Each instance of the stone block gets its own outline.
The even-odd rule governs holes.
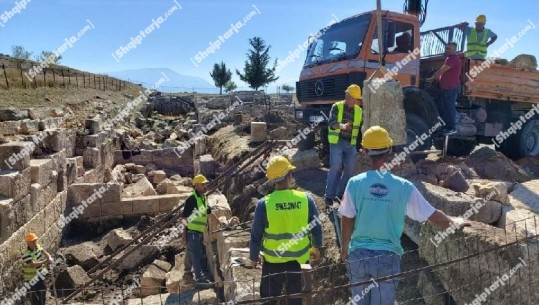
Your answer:
[[[25,196],[30,193],[30,187],[31,183],[30,176],[30,169],[29,168],[19,171],[6,171],[4,170],[0,171],[0,195],[3,196],[14,199],[15,202],[21,199]]]
[[[0,109],[0,122],[9,121],[18,121],[26,119],[28,119],[29,115],[29,111],[24,109],[18,109],[13,107],[9,107],[9,108]]]
[[[36,146],[33,142],[13,141],[0,145],[0,170],[4,169],[11,170],[19,170],[27,168],[29,165],[31,156]]]
[[[77,168],[75,162],[70,158],[67,159],[66,168],[66,173],[67,185],[74,183],[78,176],[77,172]]]
[[[96,202],[100,203],[103,202],[102,196],[106,191],[106,184],[98,183],[76,183],[68,186],[67,199],[67,205],[68,207],[81,204],[85,201],[88,205],[92,202]]]
[[[200,156],[199,163],[200,169],[199,173],[207,177],[212,177],[215,175],[216,163],[212,155],[208,154],[207,154]]]
[[[51,159],[30,159],[31,179],[31,183],[37,183],[43,186],[48,185],[51,181],[51,174],[53,170],[53,163]]]
[[[317,152],[313,149],[304,151],[300,151],[296,149],[294,149],[288,151],[295,151],[296,152],[292,155],[291,162],[296,166],[297,170],[300,170],[312,168],[319,168],[321,162]]]
[[[101,133],[96,134],[88,135],[84,137],[84,143],[86,147],[100,147],[105,138],[105,134],[101,132]]]
[[[11,136],[19,134],[21,130],[21,122],[19,121],[3,121],[5,122],[0,122],[0,135],[9,136]]]
[[[66,165],[66,153],[65,149],[63,149],[59,151],[49,155],[36,157],[36,159],[48,159],[52,160],[52,169],[57,172],[60,172],[65,171]]]
[[[117,202],[103,202],[102,207],[102,212],[103,216],[110,216],[129,215],[133,214],[133,201],[131,198],[127,198]]]
[[[194,157],[202,155],[206,153],[207,143],[207,136],[199,136],[194,138]]]
[[[127,244],[133,240],[132,236],[126,231],[122,229],[115,229],[111,231],[106,235],[105,235],[103,239],[113,252],[117,250],[119,248]]]
[[[100,217],[103,215],[102,212],[102,203],[100,202],[93,202],[93,203],[89,205],[84,209],[82,217],[87,218],[93,218]]]
[[[497,225],[499,228],[506,229],[508,233],[514,233],[525,236],[534,236],[539,234],[539,215],[529,210],[525,209],[514,208],[509,206],[504,206],[501,218]]]
[[[136,165],[133,169],[133,172],[136,174],[145,174],[146,172],[146,168],[144,166],[140,165]]]
[[[46,186],[41,185],[36,183],[32,183],[30,189],[30,196],[31,200],[30,200],[32,208],[36,213],[38,212],[48,205],[57,196],[57,192],[56,185],[52,183]]]
[[[101,151],[97,148],[92,148],[90,147],[85,149],[83,156],[84,160],[84,168],[88,169],[97,168],[101,163]]]
[[[145,196],[143,197],[134,197],[132,198],[133,204],[133,214],[157,213],[159,212],[160,198],[162,196]]]
[[[152,179],[153,183],[154,184],[158,184],[162,182],[162,181],[166,179],[167,175],[166,174],[163,170],[156,170],[158,171],[154,171]]]
[[[489,200],[493,200],[498,201],[504,204],[509,204],[508,190],[507,183],[499,181],[477,180],[470,181],[470,185],[474,188],[475,196],[483,198],[489,197]]]
[[[43,140],[43,143],[46,148],[54,152],[58,152],[65,149],[66,143],[66,138],[67,134],[65,129],[61,128],[57,128],[59,129],[55,129],[45,130],[44,133],[46,135]]]
[[[39,130],[39,120],[33,120],[27,119],[20,122],[20,133],[28,135],[27,134],[37,133]]]
[[[160,254],[159,248],[157,246],[149,245],[143,245],[137,249],[124,259],[117,267],[117,269],[122,270],[132,270],[146,263],[149,263],[155,260]],[[118,258],[122,256],[124,252],[130,251],[134,246],[130,246],[119,255],[118,254]]]
[[[139,180],[135,183],[127,186],[123,189],[123,193],[126,197],[149,196],[153,195],[157,195],[157,193],[153,187],[153,186],[145,176]]]
[[[141,285],[140,290],[140,295],[143,296],[158,294],[160,293],[161,289],[165,287],[165,282],[167,270],[163,269],[156,264],[151,264],[145,272],[143,273],[140,284]]]
[[[49,129],[55,129],[60,127],[63,122],[63,118],[59,118],[47,117],[45,118],[41,118],[39,124],[39,128],[41,131]]]
[[[82,267],[78,265],[74,265],[76,266],[67,267],[64,271],[59,274],[55,284],[57,289],[71,289],[72,290],[83,286],[87,282],[91,280],[91,279]]]
[[[265,141],[267,138],[267,124],[264,122],[251,122],[251,142],[255,142],[256,143]]]
[[[160,195],[159,198],[159,211],[162,212],[167,212],[172,210],[178,205],[186,200],[190,195],[189,193],[186,193],[182,194],[178,194]]]
[[[103,129],[103,121],[98,117],[96,118],[90,119],[86,119],[85,124],[85,129],[88,129],[91,135],[96,134],[102,131]]]
[[[531,180],[517,185],[514,189],[509,196],[511,205],[516,208],[523,209],[527,209],[536,213],[539,213],[539,179],[535,180]]]
[[[281,126],[270,131],[269,133],[271,138],[277,140],[287,140],[287,128],[283,126]]]

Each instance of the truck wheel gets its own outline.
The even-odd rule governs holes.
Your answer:
[[[297,144],[299,152],[300,151],[304,151],[312,149],[315,147],[315,133],[313,132],[307,133],[305,139],[302,138]]]
[[[539,153],[539,120],[529,120],[524,126],[517,134],[511,137],[506,140],[508,142],[505,146],[505,141],[500,145],[504,148],[502,151],[507,157],[514,159],[518,159],[530,156],[537,156]],[[508,141],[513,137],[514,137],[514,141]]]
[[[415,114],[406,114],[406,121],[407,143],[405,147],[409,147],[417,138],[424,134],[428,134],[428,128],[426,122],[422,118]],[[414,151],[419,151],[430,150],[432,144],[432,140],[430,137],[424,141],[424,145],[419,142],[420,145],[415,148]],[[411,155],[410,157],[414,163],[426,158],[427,154],[419,154],[415,155]],[[401,148],[397,148],[396,151],[399,152],[403,151],[404,146]]]
[[[456,157],[460,157],[467,156],[473,151],[477,144],[477,142],[475,138],[468,139],[464,138],[454,138],[450,137],[448,140],[447,155]],[[443,146],[445,137],[441,136],[434,139],[434,146],[439,150],[443,150]]]

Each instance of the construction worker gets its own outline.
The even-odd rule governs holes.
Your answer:
[[[208,216],[212,217],[211,210],[208,204],[205,194],[208,181],[205,176],[198,174],[193,179],[194,192],[186,200],[182,215],[182,222],[187,224],[187,230],[183,230],[183,238],[188,247],[188,252],[189,258],[186,257],[186,265],[192,264],[195,275],[195,285],[199,288],[205,288],[210,286],[209,275],[204,274],[204,271],[207,270],[207,262],[204,241],[204,232],[207,228]]]
[[[311,194],[293,190],[294,180],[291,172],[296,168],[283,156],[271,157],[267,167],[266,177],[275,182],[275,191],[259,200],[256,207],[251,231],[250,250],[250,257],[253,269],[258,267],[260,250],[263,250],[262,277],[260,287],[260,297],[264,298],[282,295],[283,284],[286,288],[286,294],[302,293],[301,268],[300,264],[306,264],[312,254],[311,262],[317,262],[320,257],[319,249],[322,244],[322,234],[321,223],[317,208]],[[287,304],[301,304],[301,298],[289,299]],[[276,301],[261,303],[276,305]],[[309,238],[309,231],[311,235],[311,242]]]
[[[443,228],[451,227],[458,228],[471,225],[462,219],[452,219],[441,211],[437,210],[428,203],[414,185],[409,181],[382,170],[384,165],[391,161],[390,156],[393,142],[386,130],[379,126],[374,126],[365,131],[362,140],[362,145],[372,162],[372,169],[364,173],[352,177],[347,185],[339,212],[343,215],[342,223],[343,245],[341,249],[341,260],[347,263],[349,277],[351,284],[372,280],[377,282],[376,288],[372,288],[372,283],[368,286],[372,289],[366,289],[367,285],[352,286],[352,298],[356,304],[367,305],[371,304],[384,305],[394,304],[396,296],[396,288],[397,282],[395,278],[379,282],[375,279],[400,273],[400,256],[404,252],[399,240],[403,232],[405,215],[417,221],[422,222],[429,220],[433,225]]]
[[[332,106],[328,122],[328,140],[330,148],[329,159],[330,157],[330,168],[328,172],[325,193],[325,201],[329,216],[335,227],[338,247],[340,247],[340,236],[339,232],[340,226],[339,219],[336,215],[335,210],[331,208],[334,204],[334,199],[337,194],[341,198],[348,180],[353,174],[355,169],[357,153],[357,139],[360,131],[360,127],[362,119],[362,92],[360,87],[356,84],[352,84],[345,90],[345,100],[336,103]],[[344,170],[341,170],[344,164]]]
[[[436,71],[432,77],[425,80],[428,82],[438,81],[441,89],[440,91],[439,106],[440,114],[447,127],[443,131],[445,135],[453,135],[457,133],[456,126],[457,117],[456,104],[458,96],[461,90],[461,61],[456,52],[457,44],[453,42],[449,42],[445,47],[446,58],[442,67]]]
[[[478,15],[475,22],[475,27],[469,27],[467,22],[464,22],[458,25],[460,29],[462,29],[467,39],[467,44],[466,57],[471,59],[484,60],[487,54],[487,48],[491,45],[497,40],[497,36],[494,32],[487,28],[485,28],[486,19],[486,15]]]
[[[48,273],[46,266],[48,264],[52,264],[53,262],[51,255],[46,251],[37,243],[38,237],[35,233],[27,233],[24,237],[27,247],[22,257],[23,263],[24,280],[30,285],[30,299],[32,305],[45,305],[46,299],[46,292],[45,277]]]

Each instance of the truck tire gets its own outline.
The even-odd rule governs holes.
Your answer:
[[[477,144],[477,140],[474,138],[466,139],[468,138],[459,138],[449,137],[447,150],[446,152],[448,156],[461,157],[467,156],[473,151]],[[443,136],[439,136],[434,139],[434,144],[435,148],[439,150],[443,150],[443,148],[445,137]]]
[[[529,121],[525,123],[522,129],[501,143],[499,150],[503,153],[508,157],[512,159],[517,159],[524,158],[530,156],[535,156],[539,155],[539,119],[535,119]]]
[[[403,147],[396,147],[396,152],[402,152],[405,147],[409,147],[415,140],[423,134],[428,133],[428,128],[426,122],[422,118],[417,115],[409,112],[406,116],[406,122],[407,142],[405,146]],[[414,151],[419,151],[430,150],[432,143],[432,139],[429,137],[424,143],[415,148]],[[419,154],[415,155],[411,155],[410,157],[414,163],[426,158],[427,154]]]

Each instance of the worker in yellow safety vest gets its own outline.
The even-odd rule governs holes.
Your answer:
[[[497,35],[491,30],[485,27],[486,19],[486,15],[480,15],[476,17],[475,27],[469,27],[467,22],[464,22],[458,25],[460,29],[462,29],[467,39],[467,44],[466,57],[471,58],[469,59],[483,60],[486,58],[487,52],[487,48],[497,40]]]
[[[184,243],[187,243],[188,249],[185,259],[190,271],[185,273],[190,274],[191,264],[195,274],[196,286],[202,288],[206,288],[210,283],[207,265],[206,253],[204,245],[204,233],[207,227],[208,218],[211,214],[211,209],[208,204],[205,194],[208,181],[205,176],[198,174],[193,179],[194,192],[186,200],[182,215],[182,222],[187,225],[187,229],[183,231],[183,237]]]
[[[258,268],[260,251],[263,251],[262,276],[260,287],[260,295],[262,299],[282,295],[283,286],[285,286],[287,294],[302,293],[301,265],[309,262],[317,262],[320,257],[319,249],[322,244],[321,218],[325,215],[319,215],[312,194],[293,190],[294,180],[291,172],[296,168],[283,156],[271,157],[267,167],[266,177],[275,183],[275,191],[259,200],[256,206],[251,232],[250,251],[250,257],[253,268]],[[287,304],[301,304],[301,298],[288,299]],[[277,301],[266,301],[261,304],[277,304]]]
[[[22,256],[23,264],[24,281],[26,282],[25,286],[30,288],[29,294],[32,305],[45,305],[46,297],[46,292],[45,277],[48,273],[46,266],[48,264],[52,264],[53,262],[51,255],[46,251],[37,243],[38,237],[35,233],[27,233],[24,237],[27,247]]]
[[[362,119],[362,90],[358,85],[352,84],[345,90],[345,100],[334,104],[331,109],[328,121],[328,134],[330,166],[327,176],[325,195],[325,201],[329,216],[335,227],[337,238],[337,244],[340,248],[340,225],[339,220],[333,210],[334,198],[337,196],[341,198],[349,178],[353,175],[355,168],[357,152],[357,141],[360,134],[360,130]],[[344,166],[344,170],[340,169]]]

